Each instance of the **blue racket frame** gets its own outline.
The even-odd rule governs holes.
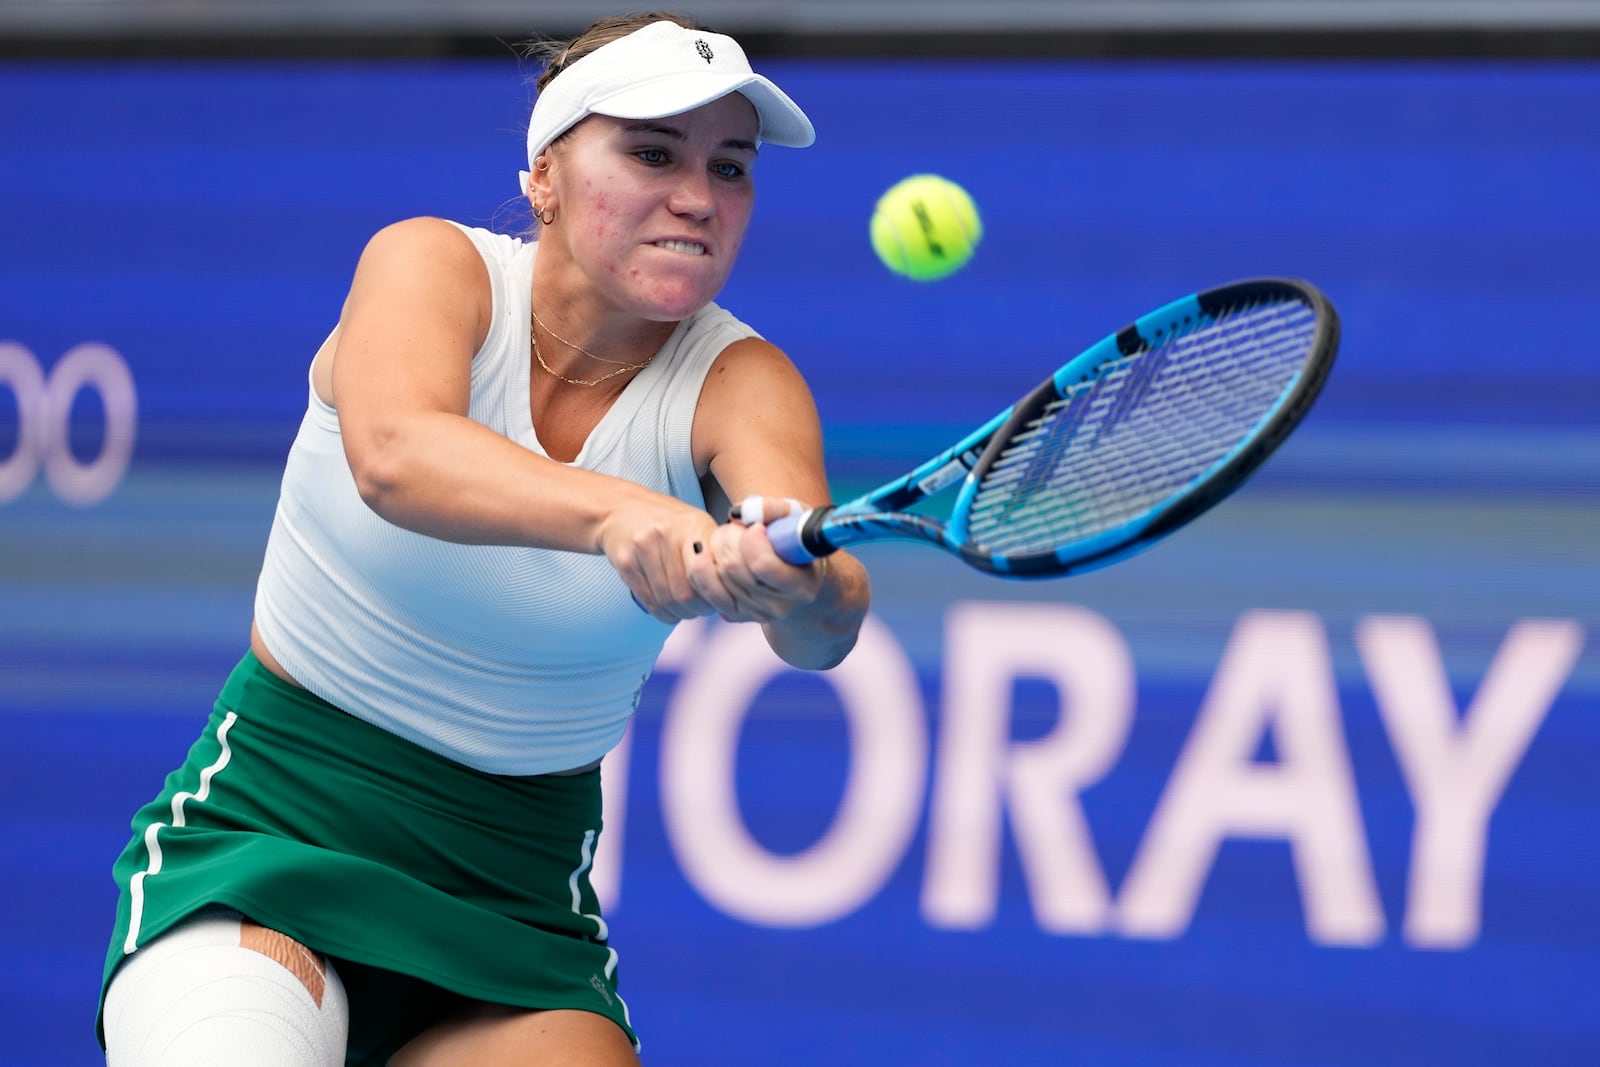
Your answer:
[[[847,503],[818,508],[773,522],[768,533],[779,555],[792,563],[805,563],[849,545],[875,540],[915,540],[934,544],[979,569],[1004,577],[1029,578],[1073,574],[1101,567],[1141,551],[1210,508],[1241,485],[1297,426],[1322,390],[1339,343],[1339,321],[1331,303],[1316,287],[1297,279],[1261,278],[1227,284],[1173,301],[1104,338],[1061,367],[1031,393],[911,472]],[[1082,387],[1110,363],[1148,349],[1155,350],[1244,304],[1299,300],[1313,312],[1315,325],[1307,359],[1291,384],[1234,447],[1164,503],[1129,522],[1051,551],[1009,556],[987,551],[970,542],[967,519],[982,480],[1013,436],[1048,405]],[[949,520],[908,513],[907,509],[960,483]]]

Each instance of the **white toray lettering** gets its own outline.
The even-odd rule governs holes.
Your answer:
[[[884,624],[869,616],[854,653],[836,668],[816,676],[834,689],[849,728],[850,763],[843,796],[832,823],[820,839],[795,856],[773,855],[750,835],[740,812],[734,773],[741,729],[763,685],[788,667],[770,651],[759,628],[751,626],[713,627],[692,667],[679,680],[665,714],[661,742],[662,813],[668,837],[686,877],[706,899],[732,916],[771,927],[805,927],[833,921],[858,909],[883,887],[906,851],[919,823],[928,761],[927,725],[914,671],[903,650]]]
[[[1085,609],[1053,604],[963,603],[952,606],[946,617],[946,656],[938,769],[931,803],[928,862],[921,903],[924,918],[936,927],[977,929],[992,922],[998,903],[1003,803],[1009,811],[1037,922],[1049,932],[1088,934],[1102,931],[1111,896],[1077,795],[1106,775],[1120,756],[1133,721],[1134,660],[1119,632],[1107,619]],[[1059,695],[1057,723],[1047,735],[1027,742],[1010,742],[1013,688],[1020,677],[1048,681]]]
[[[1136,715],[1133,655],[1113,623],[1093,612],[1063,605],[996,602],[953,604],[946,619],[939,744],[932,766],[920,689],[905,650],[877,617],[870,618],[855,652],[839,667],[818,677],[834,689],[849,727],[849,773],[843,798],[826,834],[798,855],[776,856],[751,837],[743,821],[734,778],[740,732],[766,684],[786,669],[754,628],[693,624],[680,628],[659,666],[681,673],[670,694],[661,739],[661,807],[667,834],[688,882],[724,913],[756,925],[799,928],[839,920],[869,903],[904,861],[916,832],[930,768],[934,773],[921,910],[932,928],[977,929],[993,923],[998,906],[1002,835],[1009,818],[1037,923],[1051,933],[1171,939],[1187,930],[1225,839],[1282,840],[1288,844],[1309,938],[1320,945],[1369,946],[1383,939],[1386,927],[1344,732],[1328,639],[1320,619],[1308,612],[1252,611],[1240,617],[1121,888],[1108,888],[1079,796],[1116,768]],[[1417,812],[1402,936],[1417,948],[1464,948],[1479,932],[1487,826],[1519,761],[1579,658],[1583,629],[1571,620],[1525,620],[1512,627],[1464,715],[1457,716],[1437,643],[1424,619],[1376,615],[1357,622],[1356,643]],[[593,874],[603,900],[614,905],[620,875],[629,742],[607,761],[606,834]],[[1023,678],[1044,680],[1059,694],[1057,721],[1046,734],[1026,742],[1010,739],[1015,683]],[[1270,762],[1256,755],[1268,736],[1277,752]]]
[[[1431,627],[1421,617],[1371,616],[1356,626],[1357,644],[1416,811],[1402,936],[1408,943],[1423,948],[1460,949],[1477,939],[1481,924],[1482,886],[1489,820],[1516,767],[1577,660],[1585,640],[1582,628],[1572,620],[1522,620],[1511,628],[1464,715],[1458,717],[1442,657]]]
[[[1256,611],[1239,619],[1187,742],[1155,812],[1118,898],[1118,928],[1130,937],[1167,939],[1186,930],[1221,843],[1229,837],[1288,840],[1305,905],[1305,920],[1311,940],[1326,945],[1370,945],[1381,938],[1385,926],[1341,721],[1325,634],[1318,618],[1305,612]],[[1274,763],[1254,759],[1263,735],[1270,732],[1278,754]]]

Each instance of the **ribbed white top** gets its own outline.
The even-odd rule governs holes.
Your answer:
[[[268,649],[299,683],[344,711],[486,773],[526,775],[571,769],[598,759],[619,741],[670,627],[643,613],[604,556],[512,547],[459,545],[409,531],[384,521],[361,500],[344,454],[337,413],[313,392],[287,464],[256,596],[256,621]],[[713,303],[679,325],[649,366],[635,376],[590,435],[572,466],[621,477],[703,507],[690,444],[694,412],[705,375],[723,348],[755,332]],[[470,418],[543,455],[530,410],[530,292],[536,243],[461,226],[485,258],[493,293],[493,325],[472,364]]]

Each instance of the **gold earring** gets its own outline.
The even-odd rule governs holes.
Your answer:
[[[553,209],[547,210],[536,203],[533,206],[535,215],[543,226],[547,226],[551,225],[555,218],[555,213]]]

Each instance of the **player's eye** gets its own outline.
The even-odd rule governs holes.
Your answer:
[[[634,154],[641,162],[654,166],[665,164],[668,160],[667,153],[661,148],[645,148],[637,150]]]
[[[737,163],[724,161],[712,164],[711,170],[720,177],[730,180],[736,180],[745,176],[747,172],[745,167]]]

